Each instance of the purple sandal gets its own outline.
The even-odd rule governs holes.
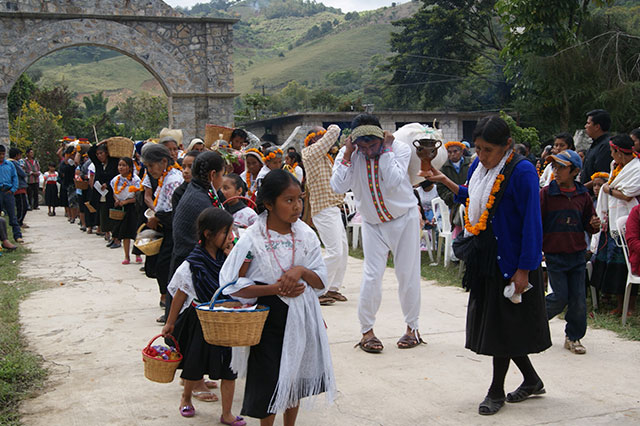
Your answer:
[[[195,407],[191,405],[187,405],[180,408],[180,414],[184,417],[193,417],[195,414]]]
[[[244,417],[237,416],[234,422],[225,422],[223,416],[221,416],[220,419],[220,423],[225,424],[223,425],[238,426],[244,426],[247,424],[246,423],[243,418]]]

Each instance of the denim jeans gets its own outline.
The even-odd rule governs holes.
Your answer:
[[[0,192],[0,208],[5,212],[9,219],[9,224],[12,228],[14,240],[22,237],[21,229],[18,223],[16,211],[15,198],[12,192],[6,191],[8,192]]]
[[[567,254],[545,254],[548,276],[553,292],[546,296],[546,305],[548,320],[559,314],[567,307],[565,318],[566,322],[565,333],[568,338],[573,341],[581,339],[585,335],[587,326],[586,310],[586,288],[585,275],[586,271],[585,251]]]

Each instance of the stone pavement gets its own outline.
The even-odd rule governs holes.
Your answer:
[[[336,424],[361,425],[503,424],[508,425],[555,424],[640,424],[640,343],[621,340],[609,331],[589,329],[583,342],[589,352],[583,356],[574,355],[562,348],[564,323],[556,318],[550,322],[554,347],[531,358],[546,385],[547,395],[518,404],[507,404],[496,416],[482,417],[477,414],[477,405],[483,399],[491,378],[491,360],[464,349],[464,332],[467,295],[458,288],[442,287],[426,281],[422,283],[421,332],[428,344],[409,350],[398,350],[394,344],[404,330],[393,271],[385,273],[383,303],[378,316],[376,332],[387,347],[381,355],[367,354],[353,347],[359,337],[356,310],[362,262],[350,257],[345,292],[350,301],[323,308],[329,335],[339,392],[336,405],[300,411],[298,425]],[[41,394],[23,404],[24,423],[28,425],[194,425],[217,424],[220,413],[220,404],[195,401],[196,417],[182,420],[178,412],[181,389],[177,379],[171,384],[157,384],[144,379],[140,350],[162,329],[154,321],[159,314],[157,284],[142,274],[136,265],[121,266],[122,251],[106,249],[103,239],[82,233],[62,216],[48,217],[45,209],[28,213],[25,239],[33,253],[24,261],[23,276],[56,284],[31,295],[21,306],[21,320],[30,346],[45,358],[51,374]],[[515,389],[522,378],[513,363],[507,377],[507,391]],[[234,404],[235,412],[239,412],[245,383],[239,379]],[[259,425],[256,419],[248,419],[248,425]]]

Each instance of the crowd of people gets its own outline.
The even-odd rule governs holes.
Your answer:
[[[369,113],[356,116],[346,137],[337,125],[309,130],[300,152],[267,143],[249,149],[247,132],[238,129],[210,149],[201,139],[193,139],[185,150],[180,137],[171,133],[154,142],[137,142],[131,157],[111,158],[106,142],[60,146],[60,164],[49,164],[41,185],[50,217],[62,206],[70,224],[77,220],[82,231],[104,237],[109,248],[124,250],[122,265],[130,265],[132,255],[148,277],[157,280],[164,336],[174,335],[183,351],[180,414],[188,418],[196,414],[192,399],[217,401],[213,389],[221,379],[222,423],[241,426],[246,422],[232,411],[236,374],[244,371],[247,376],[241,415],[260,418],[263,425],[273,424],[276,413],[283,413],[285,424],[294,425],[300,399],[324,393],[330,401],[335,395],[335,380],[320,306],[348,300],[341,292],[346,269],[348,246],[342,207],[345,192],[352,191],[361,220],[364,260],[358,307],[361,337],[357,346],[369,353],[380,353],[385,346],[373,331],[382,296],[382,277],[390,251],[393,255],[405,328],[396,346],[406,350],[424,343],[419,331],[420,299],[420,230],[436,224],[430,201],[439,196],[449,207],[456,236],[453,251],[466,266],[462,285],[470,291],[467,317],[466,348],[493,358],[493,381],[477,412],[485,416],[497,413],[506,402],[517,403],[546,390],[528,355],[544,351],[552,345],[547,321],[567,309],[564,347],[576,354],[587,353],[581,342],[587,330],[586,285],[598,288],[602,303],[616,303],[611,313],[621,315],[627,273],[617,219],[628,216],[626,231],[633,273],[640,273],[640,159],[640,128],[629,134],[610,135],[611,118],[605,110],[589,111],[584,129],[593,142],[588,151],[576,152],[572,136],[561,132],[538,159],[523,145],[514,143],[506,121],[492,115],[478,122],[471,143],[451,141],[444,144],[449,159],[440,170],[428,169],[425,181],[413,187],[408,171],[413,149],[383,129],[378,119]],[[260,343],[243,352],[207,344],[194,308],[222,288],[222,293],[249,305],[257,303],[271,307]],[[27,210],[38,208],[40,166],[29,149],[23,161],[19,150],[12,148],[7,162],[0,144],[0,199],[17,243],[22,242],[21,230]],[[163,237],[158,254],[142,259],[142,252],[131,244],[145,227]],[[524,378],[518,389],[505,395],[504,380],[512,359]],[[5,249],[16,247],[9,241],[0,221],[0,238]],[[637,291],[634,287],[628,314],[634,313]],[[589,280],[584,276],[588,261],[594,266]],[[417,140],[429,140],[431,133],[426,130]]]

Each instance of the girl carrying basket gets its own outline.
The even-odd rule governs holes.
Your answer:
[[[181,378],[185,381],[180,406],[180,414],[185,417],[191,417],[196,413],[192,401],[192,395],[202,380],[204,374],[208,374],[211,379],[221,379],[222,414],[220,419],[221,423],[234,426],[243,426],[247,423],[240,417],[235,416],[231,413],[236,375],[230,370],[231,349],[209,344],[204,340],[202,328],[195,309],[198,303],[210,301],[218,288],[218,274],[233,241],[232,227],[233,219],[230,214],[219,208],[209,207],[201,212],[197,219],[197,230],[199,242],[186,259],[175,272],[168,287],[168,291],[173,297],[170,310],[162,334],[166,336],[175,333],[183,353],[183,360],[179,366],[182,370]]]
[[[284,413],[284,425],[293,425],[297,416],[299,401],[303,398],[327,392],[327,400],[331,402],[335,394],[335,381],[326,330],[321,314],[318,296],[326,292],[326,267],[322,257],[319,240],[311,229],[299,219],[302,209],[302,193],[300,184],[293,175],[277,168],[267,174],[258,193],[258,209],[266,208],[233,248],[220,273],[220,284],[236,283],[224,290],[223,294],[232,295],[246,303],[257,303],[271,307],[259,343],[248,352],[234,348],[232,365],[234,370],[247,375],[243,406],[241,414],[261,419],[261,425],[273,425],[276,413]]]

